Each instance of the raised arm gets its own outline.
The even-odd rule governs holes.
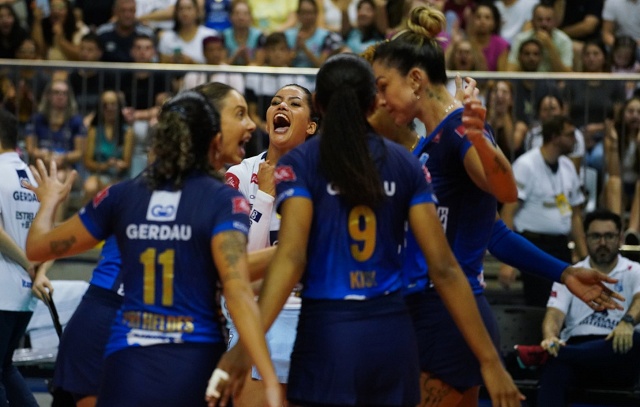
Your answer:
[[[38,160],[35,169],[32,165],[32,171],[38,187],[27,185],[28,189],[35,192],[41,204],[30,228],[26,243],[26,255],[29,260],[40,262],[73,255],[83,252],[95,246],[99,241],[89,233],[77,214],[58,226],[54,226],[54,220],[57,207],[66,199],[76,176],[76,172],[72,171],[63,182],[58,180],[56,163],[52,162],[48,172],[42,160]]]

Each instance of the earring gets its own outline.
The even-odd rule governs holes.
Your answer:
[[[414,94],[417,100],[420,100],[420,95],[419,95],[415,93]]]

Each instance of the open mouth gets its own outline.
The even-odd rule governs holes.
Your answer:
[[[279,113],[280,114],[276,114],[274,118],[273,123],[274,132],[279,133],[284,133],[288,131],[290,126],[290,121],[288,117],[283,114]]]

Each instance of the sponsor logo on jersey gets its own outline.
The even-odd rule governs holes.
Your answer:
[[[439,131],[433,139],[434,144],[435,143],[439,143],[442,133],[442,131],[440,131],[440,133]]]
[[[423,165],[422,169],[423,171],[423,173],[427,182],[430,183],[432,182],[432,178],[429,171],[427,167]]]
[[[154,191],[150,199],[146,216],[146,220],[151,221],[155,221],[166,222],[175,221],[178,207],[180,202],[181,195],[181,191]]]
[[[259,222],[262,216],[262,213],[254,209],[253,209],[251,213],[250,218],[252,221]]]
[[[466,133],[466,129],[464,125],[460,125],[454,130],[457,135],[462,138]]]
[[[13,194],[13,198],[15,201],[28,202],[37,202],[38,200],[36,194],[32,192],[28,191],[14,191]]]
[[[258,175],[255,173],[254,172],[251,176],[251,180],[250,182],[255,184],[259,184]]]
[[[26,189],[26,187],[23,183],[31,184],[31,181],[30,181],[26,171],[27,170],[21,169],[17,170],[16,170],[21,187]]]
[[[239,189],[239,186],[240,182],[238,177],[234,174],[227,172],[225,175],[225,183],[235,189]]]
[[[275,177],[276,183],[291,181],[295,181],[297,178],[295,173],[292,167],[287,165],[278,166],[275,171]]]
[[[614,290],[618,292],[622,292],[623,290],[623,285],[622,280],[618,280],[618,281],[614,286]]]
[[[550,297],[557,298],[557,292],[558,291],[552,290],[550,294]]]
[[[247,200],[243,197],[235,197],[233,198],[232,199],[232,212],[233,214],[237,214],[239,213],[249,215],[251,210],[250,206]]]
[[[92,204],[93,202],[93,207],[96,208],[109,194],[109,186],[98,193],[93,199]]]

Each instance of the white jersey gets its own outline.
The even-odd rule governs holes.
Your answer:
[[[280,227],[280,218],[274,208],[275,197],[259,190],[258,179],[258,173],[260,164],[265,161],[267,153],[264,152],[256,156],[245,159],[239,164],[233,166],[228,169],[225,175],[227,185],[239,190],[247,199],[251,206],[250,218],[251,222],[248,239],[248,252],[262,249],[277,244],[277,233]],[[300,308],[300,298],[294,295],[290,296],[285,305],[285,309]]]
[[[604,285],[625,297],[623,305],[624,310],[607,310],[599,312],[593,310],[569,291],[565,285],[554,282],[547,306],[558,309],[566,315],[564,327],[560,334],[560,339],[564,341],[571,337],[589,335],[608,335],[615,327],[629,308],[633,300],[634,295],[640,292],[640,264],[619,255],[617,265],[608,276],[619,280],[616,284],[604,283]],[[588,258],[576,264],[577,267],[591,268]]]
[[[17,153],[11,152],[0,154],[0,176],[2,180],[0,184],[0,226],[19,247],[24,251],[28,232],[32,222],[40,206],[35,194],[22,186],[21,181],[25,179],[36,186],[35,180],[28,167],[19,157]],[[0,252],[0,310],[9,311],[34,311],[37,301],[31,292],[32,281],[26,270],[17,263]]]
[[[554,173],[545,162],[540,149],[534,149],[522,154],[513,164],[513,171],[518,189],[518,199],[523,202],[514,217],[513,223],[515,231],[519,232],[528,231],[542,234],[569,235],[572,227],[572,207],[582,204],[585,198],[581,190],[580,180],[572,161],[565,156],[560,156],[558,160],[558,170]]]

